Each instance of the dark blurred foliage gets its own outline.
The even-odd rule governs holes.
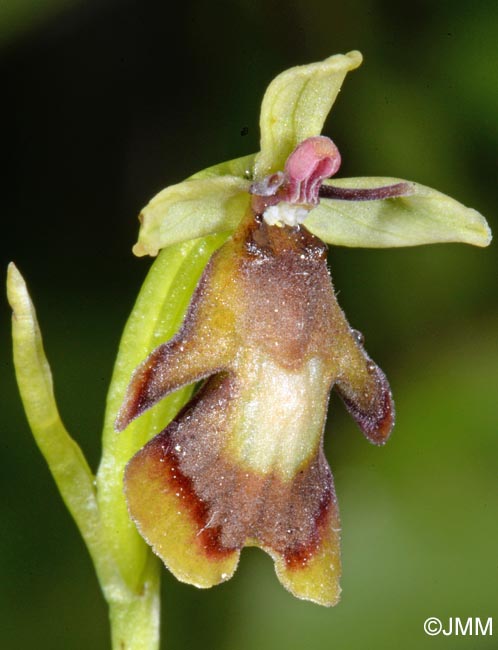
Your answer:
[[[258,150],[258,106],[268,82],[282,69],[358,48],[365,56],[363,67],[349,75],[325,129],[342,150],[342,176],[391,175],[428,184],[483,212],[497,232],[496,183],[498,132],[498,4],[484,1],[427,2],[296,0],[292,3],[235,0],[210,3],[190,0],[173,5],[159,0],[11,1],[0,12],[0,67],[2,83],[2,267],[12,258],[26,277],[37,307],[63,418],[96,469],[99,456],[99,435],[107,387],[120,334],[150,261],[131,256],[139,210],[157,190],[207,166]],[[332,611],[294,600],[277,584],[269,558],[254,550],[244,552],[239,572],[231,582],[206,593],[180,584],[164,572],[164,648],[185,649],[355,648],[496,647],[492,637],[425,637],[421,626],[427,616],[494,616],[497,627],[497,461],[498,323],[496,250],[450,245],[384,251],[335,249],[329,255],[339,299],[353,326],[365,332],[368,350],[390,376],[398,407],[398,424],[390,444],[379,450],[364,442],[334,398],[326,448],[335,476],[343,520],[344,590],[342,603]],[[8,307],[1,303],[2,418],[1,429],[0,643],[3,648],[97,649],[109,647],[106,611],[89,559],[28,430],[16,390],[11,362]]]

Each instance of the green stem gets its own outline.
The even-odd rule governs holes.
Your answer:
[[[102,457],[97,476],[97,500],[102,519],[102,533],[126,587],[115,593],[105,593],[110,607],[113,650],[157,650],[159,643],[160,604],[159,599],[160,563],[139,535],[128,514],[123,494],[123,475],[127,462],[147,441],[167,425],[191,395],[192,389],[188,387],[167,398],[120,434],[116,433],[114,423],[134,369],[153,348],[173,335],[181,324],[192,293],[205,266],[214,250],[222,244],[226,236],[215,236],[170,247],[161,253],[149,271],[123,333],[109,390],[104,424]]]
[[[160,642],[160,600],[159,595],[161,566],[158,560],[150,554],[145,570],[142,582],[141,589],[137,592],[128,591],[124,593],[114,594],[110,593],[107,598],[109,605],[112,640],[112,650],[158,650]]]
[[[181,324],[192,293],[210,256],[226,240],[226,235],[217,235],[171,247],[161,253],[149,272],[123,334],[108,397],[103,436],[103,449],[101,463],[95,478],[80,448],[64,427],[55,400],[51,371],[46,357],[34,307],[23,278],[12,263],[9,267],[7,287],[9,300],[13,310],[13,330],[14,360],[19,388],[32,433],[48,465],[63,499],[75,521],[91,555],[104,596],[109,605],[113,650],[159,650],[160,599],[160,563],[139,535],[128,515],[122,487],[124,468],[131,457],[154,435],[164,428],[190,396],[193,388],[188,387],[167,398],[120,434],[115,431],[114,422],[134,368],[155,347],[172,336]]]

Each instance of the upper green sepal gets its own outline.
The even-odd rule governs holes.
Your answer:
[[[304,224],[308,230],[327,243],[352,247],[367,247],[378,248],[412,246],[424,244],[450,242],[460,242],[484,247],[490,244],[491,232],[485,219],[480,213],[433,189],[416,183],[410,183],[412,192],[408,196],[371,201],[348,201],[329,199],[322,199],[319,205],[311,211]],[[337,179],[326,181],[326,185],[356,189],[371,189],[406,182],[399,179],[379,177]]]
[[[356,50],[343,55],[334,55],[321,62],[292,68],[279,75],[272,81],[263,98],[260,120],[261,140],[261,150],[255,160],[255,178],[259,179],[284,167],[285,161],[298,144],[307,138],[319,135],[329,112],[340,90],[346,74],[360,65],[362,61],[362,54]]]

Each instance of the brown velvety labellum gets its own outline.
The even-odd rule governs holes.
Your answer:
[[[129,510],[143,536],[179,579],[204,587],[228,579],[235,569],[240,549],[246,545],[258,545],[273,557],[279,579],[295,595],[328,605],[336,603],[340,592],[339,520],[332,476],[321,448],[329,395],[334,386],[365,435],[376,444],[384,442],[392,428],[394,412],[389,386],[383,373],[368,357],[356,332],[351,329],[336,300],[326,262],[326,246],[303,227],[271,226],[250,210],[234,236],[212,257],[195,292],[182,327],[175,337],[157,348],[135,372],[116,424],[120,429],[167,394],[189,383],[205,378],[203,387],[167,428],[140,451],[128,464],[125,483]]]

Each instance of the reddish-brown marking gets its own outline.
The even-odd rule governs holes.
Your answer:
[[[328,199],[356,201],[384,200],[389,198],[393,198],[407,196],[414,194],[415,190],[414,184],[407,182],[398,183],[369,189],[364,188],[360,189],[346,188],[322,184],[319,190],[319,197]]]
[[[173,439],[169,437],[162,440],[160,445],[155,446],[153,451],[157,459],[157,466],[161,470],[160,475],[168,493],[173,494],[179,493],[183,508],[187,510],[195,525],[199,530],[196,539],[208,557],[220,559],[231,554],[236,548],[228,548],[221,543],[222,528],[220,525],[207,527],[209,520],[209,504],[198,497],[193,487],[192,480],[183,474],[180,469],[178,459],[173,447]]]
[[[304,568],[313,557],[328,532],[327,528],[330,524],[330,518],[334,514],[331,510],[331,506],[333,502],[333,495],[331,490],[327,489],[321,500],[318,513],[314,519],[314,530],[312,536],[307,544],[302,543],[293,547],[287,548],[283,553],[284,558],[287,568],[291,570],[298,570]]]
[[[345,405],[349,412],[356,421],[362,431],[369,440],[375,444],[384,444],[389,436],[392,430],[394,422],[394,405],[388,381],[381,369],[369,360],[370,373],[378,386],[375,392],[375,400],[370,404],[363,405],[360,399],[355,395],[353,399],[346,395],[342,389],[340,384],[336,384],[335,389],[341,396]]]
[[[249,538],[257,540],[262,546],[281,555],[290,568],[303,568],[330,533],[330,525],[338,527],[338,517],[335,507],[335,496],[331,474],[321,449],[291,481],[285,481],[273,472],[260,474],[236,463],[221,450],[224,435],[221,416],[227,412],[219,405],[233,398],[235,387],[229,376],[210,379],[171,424],[132,459],[127,470],[127,489],[140,490],[134,478],[134,468],[146,463],[149,476],[162,492],[171,496],[178,495],[178,506],[186,511],[198,533],[199,546],[207,557],[222,558],[243,547]],[[140,513],[134,513],[132,506],[131,513],[140,525]],[[219,487],[219,480],[223,478],[223,489]]]
[[[121,408],[115,423],[115,427],[117,431],[121,431],[125,429],[132,420],[144,411],[150,406],[149,388],[148,388],[155,370],[160,362],[158,359],[158,350],[156,349],[135,371],[129,386],[125,400]]]

